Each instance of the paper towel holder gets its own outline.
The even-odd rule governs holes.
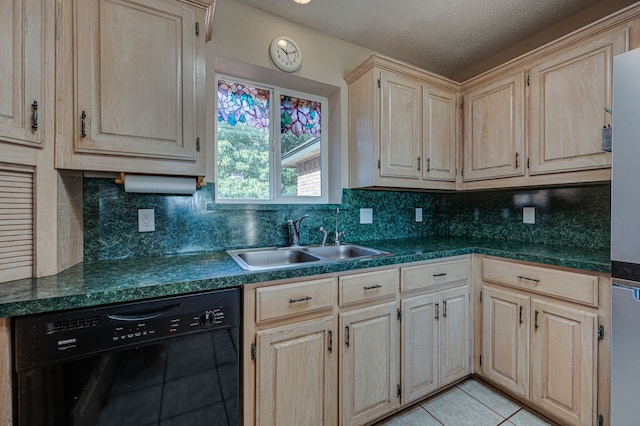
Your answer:
[[[183,180],[186,178],[191,178],[188,176],[158,176],[154,175],[132,174],[128,174],[131,176],[141,177],[145,177],[153,181],[153,179],[162,179],[166,181],[172,179],[179,180]],[[198,176],[194,177],[190,177],[196,179],[195,186],[196,190],[208,184],[204,180],[204,176]],[[120,177],[115,179],[114,182],[121,185],[125,186],[126,179],[127,173],[123,172],[120,172]],[[153,190],[145,191],[136,191],[136,192],[159,193],[174,193],[171,191],[164,191],[161,189],[154,188]]]

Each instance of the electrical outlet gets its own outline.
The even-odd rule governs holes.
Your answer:
[[[523,207],[523,223],[528,224],[535,224],[535,207]]]
[[[419,208],[415,208],[415,221],[418,222],[422,222],[423,220],[423,212],[422,208],[418,207]]]
[[[373,209],[371,208],[361,208],[360,211],[360,224],[372,224],[373,222]]]
[[[138,224],[139,232],[155,232],[155,218],[154,209],[138,209]]]

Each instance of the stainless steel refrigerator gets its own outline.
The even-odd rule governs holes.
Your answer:
[[[611,426],[640,426],[640,48],[629,52],[614,57],[612,125],[612,173],[611,252],[613,285],[612,290],[611,373]]]

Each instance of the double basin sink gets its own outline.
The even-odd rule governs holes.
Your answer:
[[[306,266],[343,260],[355,260],[364,259],[387,255],[391,255],[391,253],[371,248],[349,244],[341,244],[343,245],[321,246],[279,247],[233,250],[226,251],[242,269],[250,271],[258,271],[298,266]]]

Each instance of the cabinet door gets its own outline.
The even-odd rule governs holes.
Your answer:
[[[360,425],[368,423],[395,409],[398,405],[398,335],[397,305],[395,301],[340,314],[341,370],[340,374],[341,398],[341,425]]]
[[[531,399],[534,403],[574,425],[592,425],[595,418],[597,352],[596,339],[597,316],[594,314],[551,304],[533,298],[531,305],[533,316],[533,328],[531,341],[532,379]]]
[[[488,85],[473,89],[464,94],[465,129],[464,134],[464,162],[463,177],[465,181],[524,175],[523,174],[525,96],[524,92],[525,80],[524,72],[520,72],[496,81]]]
[[[314,425],[314,426],[335,424],[337,361],[333,334],[334,324],[333,318],[321,319],[263,331],[257,332],[257,393],[256,414],[257,424],[283,426]]]
[[[444,386],[469,374],[470,370],[469,317],[469,288],[465,286],[440,292],[441,318],[439,322],[440,344],[440,387]]]
[[[513,392],[528,399],[529,393],[529,298],[512,292],[482,286],[482,308],[483,312],[482,335],[482,359],[481,366],[483,375],[500,385]]]
[[[52,45],[46,51],[44,47],[48,37],[44,36],[47,25],[45,21],[46,7],[44,0],[5,0],[0,3],[0,72],[0,138],[11,142],[39,146],[43,143],[43,116],[54,111],[44,111],[45,101],[45,62],[51,61]]]
[[[419,399],[438,388],[439,356],[438,322],[439,314],[439,298],[438,293],[424,295],[403,299],[401,303],[402,317],[402,332],[401,336],[402,342],[402,404],[404,405]]]
[[[422,124],[423,128],[423,155],[422,178],[428,180],[456,181],[456,106],[457,97],[455,93],[437,89],[427,86],[423,86]]]
[[[165,0],[75,0],[75,37],[76,91],[74,125],[74,153],[115,155],[129,157],[182,160],[192,162],[197,161],[196,131],[196,63],[203,40],[195,35],[196,10],[184,3]],[[109,169],[116,166],[97,157],[99,164],[86,164],[88,168]],[[159,170],[170,174],[173,170]]]
[[[559,172],[609,167],[611,163],[611,154],[601,150],[601,129],[611,123],[611,115],[604,110],[604,106],[611,107],[612,97],[612,79],[613,57],[625,50],[625,30],[593,39],[547,59],[530,70],[531,92],[530,101],[531,120],[530,133],[530,174]]]
[[[380,128],[381,158],[380,169],[381,176],[411,178],[419,179],[421,174],[421,140],[422,134],[421,117],[421,85],[415,81],[386,72],[381,72],[381,107]]]

